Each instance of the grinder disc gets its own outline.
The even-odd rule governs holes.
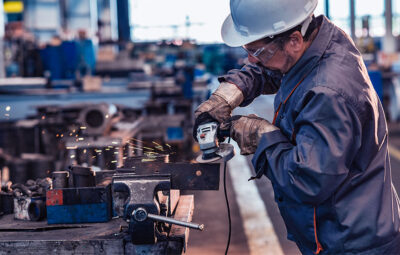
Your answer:
[[[235,155],[234,150],[234,148],[232,144],[222,143],[219,146],[218,150],[214,153],[218,156],[208,159],[203,159],[203,154],[200,154],[196,159],[197,162],[200,163],[208,163],[219,162],[220,160],[223,162],[225,162],[231,159]]]

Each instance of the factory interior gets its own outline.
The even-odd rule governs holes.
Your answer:
[[[211,96],[220,85],[220,77],[251,62],[246,47],[229,47],[221,37],[221,27],[226,17],[232,12],[232,0],[0,0],[0,123],[0,254],[186,254],[190,255],[245,254],[289,255],[308,254],[288,238],[287,225],[278,208],[274,186],[266,175],[251,181],[256,172],[252,164],[253,155],[241,155],[241,147],[226,134],[222,138],[213,132],[216,122],[200,135],[195,127],[196,109]],[[394,191],[400,192],[400,0],[301,0],[305,2],[319,2],[313,13],[315,17],[323,15],[343,31],[354,44],[361,56],[370,80],[386,119],[388,140],[387,146]],[[255,114],[273,124],[280,111],[274,103],[275,94],[259,96],[246,107],[237,107],[232,115]],[[208,148],[199,140],[209,134],[218,148],[218,161],[205,159]],[[342,254],[325,252],[318,244],[314,206],[314,221],[315,239],[322,254]],[[324,248],[329,245],[320,240]]]

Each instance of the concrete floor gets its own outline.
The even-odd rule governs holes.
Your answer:
[[[193,221],[197,223],[201,223],[205,224],[205,231],[201,232],[192,230],[189,239],[188,249],[186,254],[190,255],[211,254],[224,254],[227,238],[228,231],[226,206],[223,192],[222,181],[222,172],[221,175],[221,186],[219,191],[195,192],[195,209]],[[274,229],[276,236],[279,241],[277,244],[283,252],[283,254],[292,255],[301,254],[294,243],[286,239],[286,229],[273,198],[272,186],[267,178],[263,177],[255,183]],[[232,218],[232,237],[229,250],[229,254],[255,254],[250,252],[249,241],[245,232],[234,190],[231,177],[227,177],[227,186]],[[393,183],[396,188],[400,193],[400,123],[389,123],[389,132],[390,156],[392,169]],[[270,120],[272,117],[272,97],[261,97],[248,107],[235,112],[238,114],[248,114],[254,112],[260,116]],[[265,254],[275,254],[270,250],[265,250]],[[251,156],[246,158],[250,167]],[[234,170],[228,169],[228,173]]]

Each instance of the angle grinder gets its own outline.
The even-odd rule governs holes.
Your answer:
[[[234,148],[232,144],[226,143],[220,143],[219,141],[224,139],[230,136],[230,130],[220,130],[218,122],[210,122],[198,126],[197,133],[197,139],[199,143],[200,149],[203,152],[196,159],[197,162],[202,163],[209,163],[216,162],[222,160],[225,162],[231,159],[234,155]]]

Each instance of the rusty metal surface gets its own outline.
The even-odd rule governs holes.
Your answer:
[[[139,175],[154,174],[158,175],[161,174],[171,174],[171,189],[188,190],[218,190],[219,186],[220,164],[218,163],[209,164],[191,163],[172,163],[152,162],[138,163],[130,161],[129,158],[125,161],[125,167],[116,170],[121,173],[125,172],[131,172]]]

